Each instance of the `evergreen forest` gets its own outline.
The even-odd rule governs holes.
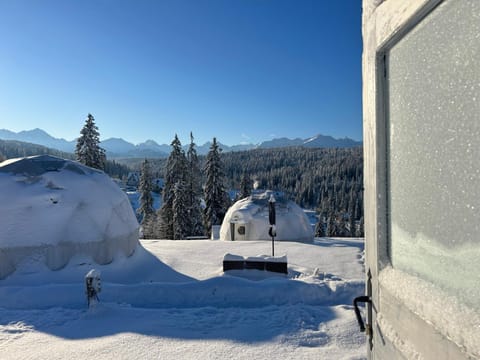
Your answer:
[[[316,230],[316,236],[363,236],[363,147],[345,148],[321,148],[287,147],[289,148],[259,149],[245,151],[220,153],[224,176],[224,188],[234,190],[238,197],[245,194],[245,188],[271,189],[284,192],[285,196],[306,209],[316,210],[319,218]],[[75,155],[51,149],[39,145],[7,140],[0,140],[0,160],[42,154],[48,154],[74,160]],[[124,179],[129,171],[136,170],[140,172],[144,159],[128,159],[128,163],[120,161],[107,160],[104,165],[105,172],[115,178]],[[164,178],[167,159],[149,159],[153,178]],[[206,163],[206,156],[198,156],[199,167],[203,168]],[[205,173],[203,174],[202,185],[206,183]]]
[[[269,189],[284,192],[285,196],[299,204],[302,208],[315,210],[319,217],[316,232],[317,236],[363,236],[363,147],[345,148],[319,148],[289,147],[287,148],[263,149],[221,153],[221,157],[225,179],[225,188],[235,190],[239,196],[245,186],[245,179],[249,179],[249,188]],[[151,159],[151,167],[155,177],[163,178],[166,159]],[[135,170],[140,170],[141,161],[134,162],[130,159],[130,164]],[[202,167],[205,162],[205,156],[198,156]]]

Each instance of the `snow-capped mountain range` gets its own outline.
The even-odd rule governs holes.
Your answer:
[[[310,138],[304,139],[298,138],[294,139],[282,138],[274,139],[262,142],[259,144],[244,144],[229,146],[220,143],[220,147],[224,152],[249,150],[259,148],[273,148],[299,146],[317,148],[350,147],[361,146],[362,142],[353,140],[347,137],[339,139],[319,134]],[[110,138],[101,142],[101,146],[106,150],[108,158],[126,158],[147,157],[151,158],[166,157],[170,153],[171,149],[170,145],[164,144],[160,145],[153,140],[148,140],[142,143],[135,145],[121,138]],[[76,140],[68,141],[64,139],[53,137],[43,130],[37,128],[32,130],[15,132],[5,129],[0,129],[0,139],[7,140],[13,140],[32,143],[67,152],[74,152]],[[197,145],[197,150],[198,154],[203,155],[207,154],[211,145],[210,141],[202,145]]]

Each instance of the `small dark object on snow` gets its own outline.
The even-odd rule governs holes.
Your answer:
[[[88,308],[94,305],[99,301],[98,294],[101,290],[100,272],[92,268],[85,277],[86,292]]]

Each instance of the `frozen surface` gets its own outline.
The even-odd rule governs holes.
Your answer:
[[[469,349],[474,359],[480,357],[480,316],[479,312],[465,305],[454,296],[446,296],[445,293],[432,284],[419,278],[397,270],[392,268],[387,268],[381,271],[379,282],[384,287],[409,309],[444,334],[461,348]],[[388,323],[387,319],[380,318],[381,322],[385,327],[386,335],[395,340],[395,331]]]
[[[220,231],[220,240],[232,241],[232,226],[234,234],[234,240],[271,240],[269,233],[270,224],[269,219],[269,201],[272,191],[266,191],[238,201],[230,207],[225,216]],[[282,241],[312,241],[314,236],[310,221],[303,209],[293,202],[285,199],[277,193],[275,205],[276,221],[276,233],[275,240]],[[244,231],[238,231],[242,227]]]
[[[279,251],[288,255],[289,277],[268,277],[252,280],[247,277],[225,275],[221,272],[224,253],[232,253],[247,256],[268,252],[269,244],[262,241],[238,242],[223,242],[206,240],[190,241],[143,241],[131,257],[118,257],[109,265],[95,265],[86,258],[77,257],[62,270],[52,271],[45,269],[30,273],[18,271],[0,282],[0,346],[2,359],[230,359],[366,359],[365,335],[359,332],[351,304],[352,298],[364,292],[363,239],[342,239],[316,239],[313,243],[283,242],[278,244]],[[102,284],[99,305],[87,311],[83,283],[85,274],[93,267],[101,272]]]
[[[119,253],[130,255],[134,250],[138,242],[138,225],[127,197],[113,181],[104,173],[84,166],[79,163],[50,156],[36,156],[28,158],[8,160],[0,164],[0,216],[1,220],[0,233],[0,280],[16,269],[24,261],[32,267],[44,265],[51,269],[59,269],[66,265],[71,258],[78,254],[90,255],[97,263],[104,264],[110,262]]]
[[[391,257],[393,266],[432,282],[480,310],[480,280],[463,274],[480,274],[478,235],[480,230],[480,69],[478,65],[480,24],[480,2],[476,0],[460,1],[445,1],[389,51],[388,58],[388,82],[389,104],[388,118],[389,170]],[[449,274],[441,269],[456,269]]]

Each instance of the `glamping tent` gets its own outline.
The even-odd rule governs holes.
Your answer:
[[[220,231],[220,239],[229,241],[244,240],[270,240],[271,238],[268,232],[270,226],[269,219],[269,199],[273,195],[275,199],[276,221],[276,235],[275,240],[286,241],[313,241],[314,236],[312,228],[307,217],[302,209],[292,201],[286,200],[282,193],[275,192],[269,190],[265,191],[257,191],[249,197],[240,200],[231,206],[227,212],[223,221]]]
[[[64,267],[75,254],[90,256],[98,264],[110,263],[118,252],[127,256],[133,253],[138,242],[138,223],[125,193],[103,172],[84,166],[76,162],[46,155],[8,160],[0,163],[0,222],[0,279],[4,278],[16,270],[22,262],[43,262],[48,268],[55,270]]]

